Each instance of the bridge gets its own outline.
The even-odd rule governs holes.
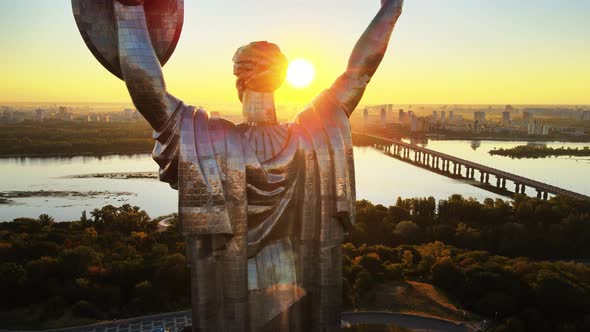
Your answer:
[[[483,189],[512,198],[516,194],[526,194],[526,189],[531,188],[537,191],[537,198],[548,200],[549,195],[558,195],[567,196],[577,199],[590,200],[588,196],[501,170],[466,160],[425,148],[395,140],[354,132],[353,138],[355,142],[363,145],[369,145],[396,159],[415,165],[452,178],[473,181],[478,181],[474,185]],[[507,181],[511,181],[516,189],[512,191],[507,188]],[[495,181],[495,185],[490,180],[491,175]]]
[[[342,315],[342,322],[343,326],[353,326],[361,324],[375,324],[387,326],[397,326],[418,332],[467,332],[485,330],[479,327],[485,325],[485,321],[473,325],[467,322],[456,322],[435,318],[402,313],[384,312],[344,312]],[[176,332],[193,331],[189,328],[192,323],[191,310],[183,310],[185,311],[174,312],[99,323],[90,325],[44,330],[40,330],[43,332],[168,332]],[[0,332],[40,332],[32,330],[28,331],[24,330],[0,330]]]

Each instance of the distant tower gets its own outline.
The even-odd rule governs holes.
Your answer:
[[[454,119],[454,111],[450,111],[449,114],[449,121],[453,121]]]
[[[418,131],[418,118],[415,116],[413,112],[407,112],[409,113],[409,117],[411,132],[415,132]]]
[[[386,105],[383,105],[381,109],[380,120],[380,126],[384,128],[386,125],[387,120],[387,116]]]
[[[399,109],[399,123],[401,124],[405,123],[405,113],[403,109]]]
[[[506,111],[502,113],[502,125],[509,125],[511,121],[511,113],[508,111]]]
[[[387,107],[388,118],[392,121],[394,122],[395,116],[393,108],[394,105],[390,104],[388,104]]]
[[[45,111],[46,110],[42,109],[38,108],[40,109],[36,109],[34,114],[35,118],[35,121],[39,121],[40,122],[44,121]]]

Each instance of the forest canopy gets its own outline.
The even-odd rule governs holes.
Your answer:
[[[415,281],[432,284],[445,292],[458,305],[478,315],[499,321],[495,331],[590,331],[590,266],[584,264],[590,257],[590,203],[561,197],[545,201],[518,195],[513,202],[488,199],[482,202],[455,195],[438,203],[434,198],[398,199],[394,206],[387,207],[364,201],[357,202],[357,223],[343,246],[344,300],[349,309],[363,309],[362,300],[376,296],[377,286],[388,282]],[[0,224],[0,294],[11,300],[0,302],[0,328],[35,328],[73,324],[185,309],[190,306],[190,280],[185,258],[184,241],[172,219],[172,226],[164,230],[140,208],[125,205],[121,207],[106,206],[71,222],[57,222],[45,214],[35,219],[23,218]]]

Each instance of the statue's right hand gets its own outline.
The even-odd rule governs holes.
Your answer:
[[[141,6],[144,4],[144,0],[115,0],[118,2],[124,5],[129,6]]]

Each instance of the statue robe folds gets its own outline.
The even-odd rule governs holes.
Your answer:
[[[325,331],[338,330],[340,323],[342,278],[341,245],[346,229],[354,223],[355,189],[352,141],[347,112],[328,90],[323,93],[284,130],[284,145],[280,153],[268,160],[261,160],[244,135],[244,128],[221,118],[210,118],[205,111],[181,104],[163,128],[155,133],[156,143],[154,158],[161,167],[160,178],[179,190],[179,217],[182,230],[187,239],[187,252],[191,266],[194,317],[193,326],[195,330],[212,331]]]

